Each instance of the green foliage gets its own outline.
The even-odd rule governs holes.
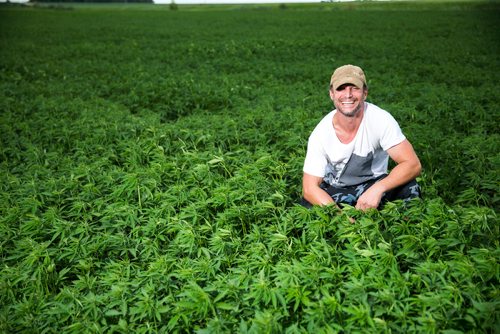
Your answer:
[[[237,10],[156,10],[113,10],[109,7],[77,8],[71,12],[43,8],[0,7],[0,332],[15,333],[158,333],[331,333],[342,332],[403,333],[494,333],[500,326],[498,190],[498,97],[495,89],[499,78],[498,5],[461,3],[455,4],[390,4],[324,4],[317,6],[244,7]],[[366,68],[371,100],[395,114],[422,161],[424,199],[405,204],[392,202],[382,210],[363,213],[348,207],[341,212],[331,207],[307,209],[297,205],[300,195],[301,171],[308,135],[319,119],[332,108],[327,92],[328,80],[335,66],[353,62]]]
[[[173,1],[169,4],[169,9],[172,10],[178,10],[178,5],[174,2],[176,1],[171,0]]]

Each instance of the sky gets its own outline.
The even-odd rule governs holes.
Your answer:
[[[265,3],[278,3],[282,2],[289,3],[317,3],[321,0],[175,0],[175,3],[180,4],[243,4],[248,3],[246,4]],[[171,0],[152,0],[158,4],[167,4],[171,3]]]
[[[270,3],[318,3],[322,0],[173,0],[178,4],[241,4]],[[152,0],[158,4],[170,4],[172,0]],[[353,0],[333,0],[336,1],[355,1]]]
[[[174,0],[175,4],[245,4],[268,3],[317,3],[321,2],[322,0]],[[152,0],[157,4],[171,4],[172,0]],[[30,0],[10,0],[11,3],[25,3]],[[336,2],[356,1],[357,0],[332,0],[331,1]],[[4,3],[8,0],[0,0],[0,3]],[[330,1],[331,0],[324,0],[323,1]]]
[[[317,3],[322,1],[320,0],[173,0],[178,4],[241,4],[268,3]],[[152,0],[158,4],[170,4],[172,0]],[[24,3],[30,0],[10,0],[11,3]],[[8,0],[0,0],[0,3],[4,3]],[[336,1],[350,1],[348,0],[333,0]]]

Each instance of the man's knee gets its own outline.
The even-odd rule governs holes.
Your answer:
[[[386,193],[386,201],[402,200],[407,201],[416,198],[421,198],[421,192],[420,187],[416,180],[414,179],[407,183],[390,191]]]

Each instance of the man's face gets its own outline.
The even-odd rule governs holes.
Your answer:
[[[348,117],[353,117],[357,115],[363,109],[365,100],[367,96],[367,89],[359,88],[351,84],[346,84],[342,85],[336,90],[330,89],[330,96],[338,112]]]

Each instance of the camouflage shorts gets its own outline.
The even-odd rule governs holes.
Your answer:
[[[355,206],[359,197],[377,181],[387,176],[386,174],[378,178],[358,185],[346,187],[338,187],[332,186],[324,182],[319,186],[330,195],[335,202],[341,207],[346,204],[351,206]],[[378,208],[381,209],[385,203],[390,201],[401,200],[407,201],[414,198],[421,198],[421,193],[420,188],[416,180],[411,180],[410,182],[384,193],[380,204]],[[312,205],[302,197],[301,205],[310,208]]]

